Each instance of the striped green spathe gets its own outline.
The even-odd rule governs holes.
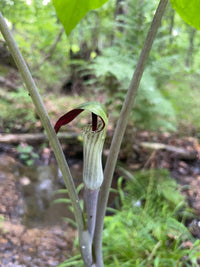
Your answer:
[[[92,125],[88,125],[83,131],[82,136],[83,134],[83,179],[84,183],[87,188],[92,190],[97,189],[100,187],[103,181],[103,177],[102,158],[102,153],[105,137],[105,133],[106,129],[105,128],[101,131],[92,131]],[[100,127],[102,126],[98,126],[98,128]]]

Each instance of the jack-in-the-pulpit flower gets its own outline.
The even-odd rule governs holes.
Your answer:
[[[92,125],[89,125],[83,129],[83,134],[82,132],[83,140],[83,180],[85,185],[88,189],[92,190],[100,188],[101,185],[103,181],[103,177],[102,158],[102,153],[105,137],[105,127],[103,130],[99,131],[98,130],[102,128],[102,124],[97,125],[97,132],[92,130]]]
[[[54,129],[55,127],[56,134],[62,126],[70,122],[83,111],[86,110],[90,111],[92,114],[92,123],[86,126],[83,131],[82,136],[83,134],[83,159],[84,157],[83,163],[84,167],[83,168],[83,180],[86,187],[91,190],[99,189],[103,181],[102,156],[102,152],[108,120],[105,108],[101,103],[93,101],[94,102],[88,102],[80,105],[75,109],[68,112],[61,117],[59,119],[56,123]],[[98,122],[98,118],[100,118],[100,122]]]
[[[64,115],[59,118],[54,127],[54,128],[57,134],[58,132],[62,126],[68,124],[82,112],[85,110],[90,111],[92,114],[92,130],[95,131],[100,131],[107,127],[108,121],[108,120],[105,107],[104,105],[98,102],[94,101],[90,101],[82,104],[78,106],[74,109],[64,114]],[[101,120],[102,122],[102,127],[98,129],[97,128],[97,120],[98,116]]]
[[[104,107],[101,103],[97,102],[88,102],[81,105],[65,114],[56,122],[55,129],[56,133],[59,131],[60,127],[70,122],[83,111],[86,110],[90,111],[92,114],[92,123],[86,126],[83,130],[82,137],[83,135],[83,171],[84,193],[84,204],[86,209],[87,215],[87,221],[88,231],[90,235],[91,241],[92,241],[94,233],[96,221],[96,215],[98,196],[99,190],[103,181],[102,155],[102,153],[105,137],[106,130],[108,121],[106,112]],[[100,122],[98,122],[98,118],[100,118]]]

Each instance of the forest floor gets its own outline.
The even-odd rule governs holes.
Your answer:
[[[56,206],[51,204],[56,198],[54,192],[58,189],[66,188],[60,174],[52,152],[46,140],[37,140],[38,136],[43,130],[37,115],[32,112],[33,107],[30,97],[22,91],[9,94],[0,89],[1,102],[0,133],[16,133],[12,135],[0,134],[0,267],[47,267],[56,266],[74,253],[74,241],[77,236],[77,230],[61,218],[66,217],[74,219],[68,208],[60,204]],[[196,238],[200,238],[200,230],[198,222],[200,218],[200,147],[197,137],[185,137],[174,134],[143,131],[134,132],[130,125],[126,132],[115,173],[112,186],[116,188],[117,180],[122,175],[126,179],[123,168],[133,173],[142,169],[159,168],[168,169],[171,175],[181,187],[181,192],[186,198],[189,206],[193,209],[196,216],[196,227],[191,228],[192,233]],[[76,186],[82,181],[82,146],[78,136],[80,132],[77,122],[72,122],[68,127],[69,138],[62,140],[62,146],[71,170],[72,176],[76,178],[75,182]],[[80,103],[85,101],[84,97],[63,95],[57,98],[52,94],[45,94],[44,102],[53,122],[64,112],[67,104],[68,110]],[[110,124],[108,129],[108,133],[103,153],[103,163],[108,155],[114,126]],[[79,125],[84,125],[87,121],[84,116],[80,116]],[[113,197],[112,193],[108,204],[113,207]],[[34,132],[31,138],[22,134]]]
[[[51,200],[42,198],[43,209],[51,209],[45,216],[33,212],[38,206],[30,205],[28,212],[27,210],[28,205],[26,201],[30,200],[30,194],[24,188],[34,189],[30,185],[35,178],[31,177],[31,173],[35,167],[26,167],[24,173],[24,161],[20,158],[21,152],[16,149],[16,145],[0,144],[0,214],[1,218],[0,227],[0,266],[5,267],[11,266],[16,267],[35,267],[56,266],[68,257],[73,254],[73,243],[78,232],[68,224],[58,218],[61,214],[52,214],[53,220],[49,223],[50,218],[49,215],[56,208],[48,205],[44,208],[46,201]],[[122,149],[119,156],[119,165],[125,167],[132,172],[146,168],[164,168],[169,170],[172,176],[183,188],[182,193],[186,196],[189,206],[193,208],[198,220],[200,216],[200,146],[196,138],[188,137],[181,138],[177,136],[168,134],[158,134],[145,131],[136,133],[134,137],[127,135],[122,145]],[[82,148],[79,143],[75,142],[70,144],[65,143],[63,147],[70,164],[72,171],[78,173],[79,179],[81,179],[82,162]],[[38,149],[39,158],[34,161],[44,169],[48,162],[55,163],[53,155],[48,147]],[[112,136],[112,130],[108,134],[108,141],[105,146],[104,153],[104,159],[109,152],[110,137]],[[116,172],[114,176],[114,184],[116,183],[116,179],[123,174],[120,173],[120,168],[116,168]],[[200,230],[197,226],[192,234],[196,237],[200,239]],[[42,184],[37,181],[34,188],[42,187]],[[132,145],[127,140],[135,139]],[[59,189],[64,187],[61,181]],[[32,217],[25,214],[32,212]],[[39,219],[46,216],[46,220]],[[26,172],[30,168],[31,172]],[[37,220],[32,219],[36,216]],[[29,145],[23,143],[24,146]],[[38,193],[36,197],[38,200]]]

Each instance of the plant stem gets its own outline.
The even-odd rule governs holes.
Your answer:
[[[97,203],[98,199],[99,189],[97,189],[91,190],[86,187],[85,186],[84,193],[84,203],[86,207],[87,219],[87,227],[89,234],[90,232],[91,240],[93,240],[94,233],[96,220]]]
[[[165,10],[168,0],[160,0],[160,2],[157,9],[148,33],[142,50],[133,75],[127,94],[126,98],[123,105],[117,125],[115,130],[110,149],[110,152],[106,164],[104,174],[104,181],[101,187],[99,194],[97,213],[96,226],[94,236],[94,245],[96,261],[96,267],[103,267],[102,246],[102,241],[103,223],[109,194],[109,190],[111,186],[112,179],[117,159],[121,144],[130,115],[134,102],[139,85],[140,81],[142,77],[147,60],[154,40],[156,36],[157,31],[161,23],[161,20]]]
[[[35,106],[37,112],[41,120],[43,126],[47,134],[52,148],[63,176],[64,181],[68,190],[69,195],[73,205],[75,218],[78,226],[79,233],[83,233],[85,226],[83,216],[75,186],[67,163],[59,141],[53,127],[47,112],[41,98],[34,81],[28,68],[20,52],[14,39],[13,38],[11,33],[0,11],[0,30],[8,46],[13,57],[20,72]]]

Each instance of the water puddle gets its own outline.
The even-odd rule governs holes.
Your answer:
[[[65,203],[53,204],[53,201],[58,198],[67,198],[67,194],[55,194],[56,190],[66,188],[60,172],[56,164],[52,164],[47,166],[23,166],[11,157],[3,155],[5,156],[0,156],[0,193],[3,192],[7,195],[7,199],[14,200],[0,205],[0,213],[7,212],[10,210],[9,217],[18,217],[25,226],[30,227],[34,227],[38,225],[55,225],[62,221],[63,216],[72,218],[74,217]],[[82,181],[81,162],[79,166],[77,163],[71,166],[71,170],[73,177],[76,177],[75,181],[76,185]],[[1,204],[3,200],[0,199]]]
[[[0,245],[0,266],[4,267],[9,266],[16,266],[23,267],[28,266],[32,267],[55,266],[62,262],[66,259],[66,255],[70,255],[72,250],[73,244],[76,235],[76,230],[71,228],[70,225],[61,219],[64,217],[74,218],[66,204],[58,204],[52,205],[52,201],[58,197],[66,197],[66,195],[55,195],[56,189],[65,188],[62,178],[59,173],[58,168],[55,163],[48,166],[36,166],[28,167],[23,165],[13,157],[5,154],[0,154]],[[72,171],[76,178],[76,182],[81,181],[81,177],[80,164],[72,165]]]

